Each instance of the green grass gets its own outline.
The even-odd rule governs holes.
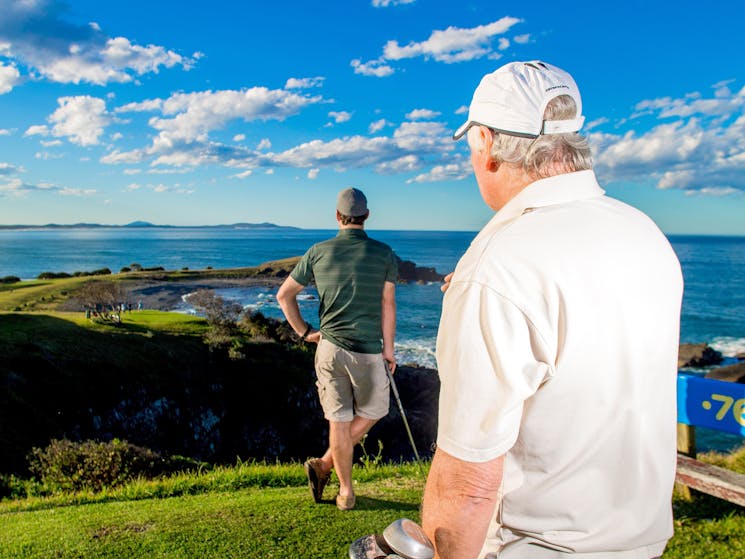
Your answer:
[[[349,542],[365,534],[378,533],[393,520],[403,516],[419,522],[419,507],[428,465],[419,464],[386,465],[367,468],[355,468],[354,474],[358,499],[356,509],[348,512],[338,511],[331,500],[336,488],[333,481],[326,491],[326,502],[314,504],[310,498],[301,466],[297,464],[260,464],[252,463],[191,474],[182,474],[158,481],[139,481],[115,490],[0,502],[0,559],[130,558],[135,557],[186,559],[237,558],[345,558]],[[664,559],[736,559],[745,557],[745,509],[700,494],[691,501],[674,498],[676,532],[664,555]]]
[[[38,312],[8,313],[0,312],[0,333],[5,343],[10,344],[25,340],[32,336],[37,337],[41,334],[48,334],[48,338],[59,338],[61,343],[74,341],[74,337],[79,335],[76,330],[81,327],[94,332],[122,334],[142,334],[151,336],[154,331],[162,334],[179,335],[203,335],[208,327],[206,321],[202,318],[187,314],[150,310],[124,312],[120,325],[112,321],[104,321],[94,318],[88,320],[82,312]],[[72,334],[73,339],[65,340],[65,334]]]
[[[71,293],[78,289],[85,283],[91,280],[90,276],[48,280],[34,280],[11,284],[0,284],[0,311],[44,311],[55,310],[59,304],[68,298]]]
[[[127,558],[134,557],[179,558],[315,558],[346,557],[348,544],[357,537],[382,530],[388,524],[401,516],[419,520],[418,509],[426,471],[419,465],[387,466],[355,471],[358,499],[355,511],[339,512],[332,501],[335,488],[333,482],[326,490],[327,501],[316,505],[310,497],[300,464],[284,465],[245,464],[194,475],[182,475],[156,482],[139,482],[105,495],[85,494],[0,502],[0,558]]]

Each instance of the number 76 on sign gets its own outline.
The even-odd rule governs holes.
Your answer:
[[[678,422],[690,425],[704,427],[745,436],[745,384],[734,383],[703,378],[685,374],[679,374],[677,384],[677,398]]]

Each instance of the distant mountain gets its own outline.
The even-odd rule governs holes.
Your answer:
[[[240,223],[217,225],[189,226],[158,225],[145,221],[138,220],[124,225],[110,225],[91,223],[61,224],[31,225],[0,225],[0,230],[37,229],[82,229],[105,228],[208,228],[256,229],[266,229],[270,228],[283,229],[298,229],[297,227],[277,225],[269,222],[257,223]]]

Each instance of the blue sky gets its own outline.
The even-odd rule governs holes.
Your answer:
[[[367,192],[371,209],[370,229],[478,230],[490,217],[471,175],[466,143],[450,141],[482,75],[509,61],[541,59],[562,67],[575,77],[584,98],[585,132],[592,142],[597,175],[608,193],[646,211],[666,233],[745,234],[745,42],[741,28],[745,13],[742,2],[660,2],[526,2],[402,0],[291,1],[273,2],[197,1],[0,0],[0,225],[91,222],[117,224],[145,220],[160,224],[190,225],[264,221],[313,228],[334,228],[334,200],[337,190],[353,185]]]

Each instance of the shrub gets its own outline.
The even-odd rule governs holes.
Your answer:
[[[131,444],[126,441],[115,439],[109,442],[54,440],[44,449],[34,448],[29,456],[29,468],[32,473],[40,478],[44,485],[53,492],[63,491],[94,490],[119,486],[137,477],[154,478],[165,473],[188,468],[187,464],[194,466],[188,459],[168,459],[149,449]]]
[[[72,276],[69,273],[63,272],[41,272],[37,277],[37,279],[55,279],[68,278]]]
[[[5,284],[17,283],[21,281],[20,277],[14,276],[7,276],[0,278],[0,283]]]
[[[130,272],[133,270],[129,267],[125,266],[120,269],[120,273],[125,273]]]
[[[142,271],[142,265],[138,263],[133,263],[128,267],[133,271]]]

